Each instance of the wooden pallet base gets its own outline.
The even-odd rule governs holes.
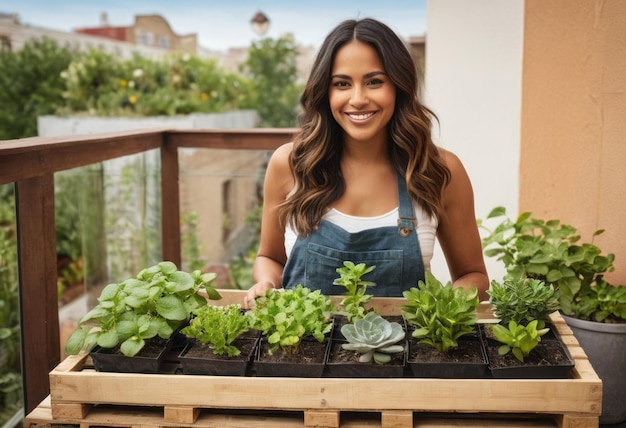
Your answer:
[[[443,427],[521,427],[598,428],[601,410],[602,384],[572,333],[560,316],[555,314],[552,320],[575,360],[575,367],[569,379],[442,379],[409,377],[384,379],[368,378],[310,378],[185,375],[179,372],[177,358],[170,361],[174,368],[155,374],[96,372],[87,354],[69,356],[50,372],[50,399],[28,416],[26,428],[66,423],[78,425],[82,428],[101,426],[126,427],[218,427],[222,428],[249,427],[327,427],[335,428],[358,427],[408,428]],[[402,299],[375,300],[377,308],[384,314],[397,315]]]
[[[190,427],[205,428],[279,428],[312,427],[369,428],[379,427],[390,428],[408,427],[415,428],[457,428],[461,427],[520,428],[528,427],[541,428],[553,428],[562,426],[559,416],[519,414],[510,414],[504,415],[492,413],[479,414],[431,413],[417,413],[393,410],[376,412],[303,411],[254,411],[203,409],[195,409],[197,416],[194,423],[166,422],[164,407],[140,407],[101,405],[93,406],[84,418],[53,418],[51,403],[49,398],[44,401],[26,417],[24,428],[64,428],[117,427],[140,428]],[[582,428],[592,427],[595,425],[575,425]]]

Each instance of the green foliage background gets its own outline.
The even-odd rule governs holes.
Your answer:
[[[37,136],[37,116],[46,115],[148,116],[219,112],[241,109],[253,109],[259,112],[262,127],[295,127],[301,86],[297,84],[297,50],[292,38],[286,36],[278,39],[266,38],[256,42],[250,47],[247,61],[241,65],[239,73],[232,73],[220,68],[214,59],[174,53],[156,61],[136,54],[131,59],[122,59],[101,50],[81,52],[62,46],[47,37],[26,43],[21,50],[14,52],[0,52],[0,140]]]

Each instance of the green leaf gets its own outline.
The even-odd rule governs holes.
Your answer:
[[[120,346],[120,351],[125,355],[129,357],[135,356],[145,345],[145,341],[137,336],[133,336],[123,342]]]
[[[118,343],[118,336],[116,330],[111,330],[106,332],[101,332],[98,336],[97,343],[100,347],[105,348],[111,348],[115,347]]]
[[[169,295],[161,298],[157,301],[156,309],[158,314],[166,319],[171,320],[182,320],[186,319],[189,315],[185,310],[183,303],[179,299],[174,296]]]
[[[506,215],[506,208],[502,206],[498,206],[493,209],[492,210],[488,215],[487,218],[491,218],[498,217],[505,215]]]
[[[81,328],[76,330],[72,333],[68,339],[65,344],[65,350],[66,354],[71,355],[75,355],[79,353],[83,347],[87,336],[90,332],[90,328]]]
[[[221,300],[222,298],[221,294],[215,289],[211,287],[205,287],[204,289],[207,294],[208,298],[212,300]]]
[[[172,284],[173,287],[172,292],[176,293],[185,291],[190,290],[194,288],[194,281],[193,277],[189,274],[181,271],[177,271],[168,275],[168,279]]]
[[[177,266],[173,263],[168,261],[164,261],[159,263],[158,264],[158,265],[160,269],[163,274],[168,275],[172,274],[177,271]]]

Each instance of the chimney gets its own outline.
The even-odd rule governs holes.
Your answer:
[[[100,16],[100,23],[101,27],[109,27],[108,15],[107,12],[102,12]]]

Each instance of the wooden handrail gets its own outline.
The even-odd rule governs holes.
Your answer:
[[[59,326],[57,292],[55,213],[54,208],[54,173],[159,148],[161,157],[161,178],[162,202],[162,237],[163,259],[172,261],[180,265],[181,259],[178,148],[202,148],[272,150],[291,140],[296,129],[282,129],[222,130],[180,130],[158,129],[58,137],[38,137],[4,141],[0,141],[0,184],[15,183],[16,207],[17,214],[20,311],[22,339],[22,368],[25,412],[29,413],[50,393],[48,373],[60,362]]]

